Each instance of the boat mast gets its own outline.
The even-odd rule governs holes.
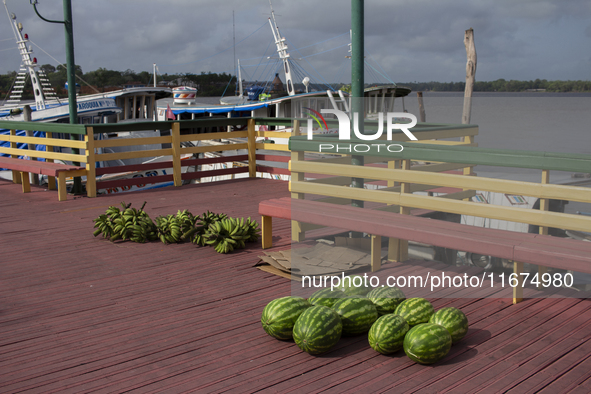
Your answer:
[[[288,60],[290,56],[287,50],[287,46],[285,43],[285,38],[281,37],[276,21],[274,13],[271,2],[271,0],[269,0],[271,8],[271,12],[272,18],[269,18],[269,22],[273,33],[279,56],[283,63],[286,80],[287,90],[289,96],[295,95],[293,83],[290,66]]]
[[[238,63],[238,74],[239,92],[239,97],[243,97],[243,89],[241,73],[240,64],[239,58],[237,61]]]
[[[27,47],[28,40],[28,36],[22,34],[23,27],[21,23],[16,21],[16,15],[13,13],[9,13],[5,0],[3,2],[8,16],[9,16],[18,47],[22,58],[23,64],[31,78],[36,105],[36,110],[41,110],[46,109],[45,97],[38,73],[36,69],[37,65],[36,58],[31,57],[32,50],[31,47]]]

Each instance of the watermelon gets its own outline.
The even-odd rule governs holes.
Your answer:
[[[331,308],[337,300],[346,297],[346,294],[342,291],[337,289],[332,291],[330,288],[326,288],[317,291],[308,298],[308,302],[312,305],[322,305]]]
[[[334,304],[332,308],[340,317],[342,322],[344,335],[356,335],[366,333],[378,318],[378,313],[373,303],[367,298],[360,296],[351,296],[339,300]]]
[[[446,356],[451,348],[452,342],[451,336],[446,328],[437,324],[429,323],[422,323],[411,328],[407,333],[404,339],[403,346],[406,355],[412,360],[421,364],[432,364],[440,360]]]
[[[343,291],[346,295],[350,296],[354,296],[359,295],[364,296],[371,291],[372,288],[369,285],[368,281],[363,276],[359,275],[352,275],[343,278],[342,282],[340,285],[339,289]]]
[[[406,299],[405,295],[399,288],[395,287],[377,287],[372,290],[368,293],[366,297],[372,301],[376,307],[377,311],[380,316],[388,314],[393,313],[399,304]]]
[[[342,334],[342,324],[339,316],[336,312],[329,308],[321,305],[315,305],[305,310],[298,318],[293,329],[293,338],[300,349],[310,354],[320,354],[325,352],[337,344]]]
[[[266,333],[277,339],[284,340],[288,340],[292,339],[292,330],[298,318],[303,311],[310,307],[308,301],[300,297],[287,296],[282,298],[275,299],[267,304],[264,309],[261,318],[262,325]]]
[[[368,338],[370,346],[379,353],[386,354],[390,354],[402,349],[405,335],[409,330],[409,325],[401,316],[392,314],[387,314],[378,318],[369,331]]]
[[[421,323],[426,323],[434,313],[434,309],[430,302],[423,298],[411,298],[400,303],[397,307],[394,313],[403,317],[408,322],[411,327]]]
[[[457,342],[465,336],[468,330],[468,319],[462,311],[453,307],[447,307],[438,310],[430,318],[429,322],[443,326],[448,330],[452,338],[453,343]]]

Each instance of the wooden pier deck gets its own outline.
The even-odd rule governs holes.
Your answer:
[[[365,336],[344,338],[327,354],[314,357],[300,351],[294,343],[277,341],[266,335],[259,322],[262,309],[272,299],[290,294],[290,281],[253,268],[262,250],[255,244],[235,254],[219,255],[210,248],[197,248],[189,244],[178,245],[114,243],[92,236],[93,220],[109,206],[125,201],[138,207],[147,200],[146,211],[153,217],[186,208],[196,214],[207,210],[260,219],[257,213],[260,200],[289,196],[286,182],[248,179],[139,192],[58,202],[54,193],[33,186],[32,193],[22,195],[20,186],[0,180],[0,393],[83,393],[280,392],[356,392],[483,393],[504,392],[591,393],[591,300],[576,298],[532,298],[513,306],[509,298],[435,299],[434,307],[457,306],[470,318],[470,332],[443,361],[431,366],[415,365],[401,351],[392,356],[383,356],[370,349]],[[290,247],[290,222],[275,221],[275,249]],[[410,262],[418,272],[438,272],[448,268],[438,262]]]

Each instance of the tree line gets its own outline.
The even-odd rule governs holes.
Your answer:
[[[102,68],[84,73],[78,64],[75,68],[77,80],[81,87],[81,94],[87,94],[119,89],[126,86],[153,85],[153,74],[146,71],[137,73],[132,70],[118,71]],[[520,92],[532,90],[544,90],[548,92],[591,92],[591,81],[549,81],[545,79],[540,79],[525,81],[499,79],[495,81],[475,81],[474,92]],[[185,85],[197,87],[199,96],[209,96],[234,95],[236,78],[230,74],[224,73],[201,72],[200,74],[165,74],[157,76],[160,84],[166,83],[170,86],[176,86]],[[67,91],[64,87],[67,80],[66,67],[59,65],[55,67],[49,64],[44,64],[39,67],[48,78],[59,97],[67,97]],[[416,82],[399,83],[399,85],[410,87],[414,91],[443,91],[460,92],[465,90],[465,82]],[[0,75],[0,89],[1,99],[7,98],[18,73],[14,72]],[[32,99],[33,95],[31,84],[28,79],[23,95],[23,99]],[[343,84],[334,84],[335,87]]]
[[[137,73],[132,70],[118,71],[102,68],[84,73],[79,65],[75,65],[76,82],[81,86],[81,94],[100,93],[120,89],[126,86],[153,86],[153,74],[146,71]],[[228,83],[235,80],[230,74],[222,73],[201,72],[200,74],[165,74],[157,76],[157,82],[159,86],[178,86],[185,85],[197,87],[199,96],[221,96],[225,89],[233,95],[236,83]],[[45,64],[38,67],[46,76],[59,97],[67,97],[65,86],[67,79],[67,70],[65,66],[59,65],[55,67],[49,64]],[[14,71],[6,74],[0,74],[0,88],[1,100],[9,94],[18,73]],[[28,77],[23,94],[23,99],[32,99],[33,95],[30,79]]]
[[[499,79],[495,81],[476,81],[474,87],[474,91],[479,92],[520,92],[536,90],[544,90],[547,92],[591,92],[591,81],[584,81],[580,80],[574,81],[570,80],[564,81],[549,81],[545,79],[540,79],[525,81]],[[409,83],[398,83],[402,86],[408,86],[414,91],[454,91],[463,92],[465,89],[465,82],[411,82]]]

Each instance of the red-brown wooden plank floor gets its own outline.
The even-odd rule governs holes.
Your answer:
[[[470,332],[444,360],[430,367],[413,363],[401,352],[386,357],[370,349],[365,336],[343,338],[333,350],[316,358],[300,351],[294,343],[277,341],[266,335],[260,324],[260,313],[269,300],[290,294],[290,281],[253,268],[262,252],[259,245],[251,244],[246,250],[223,256],[208,248],[197,248],[190,244],[179,245],[114,243],[92,236],[93,220],[109,206],[125,201],[138,208],[147,200],[146,210],[152,218],[187,208],[195,214],[210,210],[236,216],[257,216],[259,200],[289,196],[286,182],[248,179],[99,197],[94,199],[69,197],[68,202],[56,202],[55,192],[32,186],[32,193],[23,194],[19,186],[0,180],[0,392],[69,393],[276,392],[456,392],[588,392],[591,388],[591,301],[578,298],[532,298],[514,306],[508,298],[434,298],[434,307],[457,306],[470,318]],[[290,247],[290,222],[276,219],[274,243],[277,249]],[[453,268],[434,262],[414,262],[407,268],[413,272],[439,272]]]

